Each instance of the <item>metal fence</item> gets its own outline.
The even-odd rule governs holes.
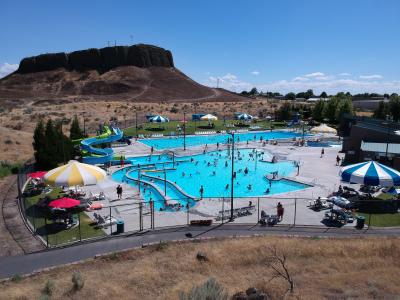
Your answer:
[[[37,195],[28,194],[23,188],[27,185],[27,173],[33,171],[33,166],[29,164],[24,166],[18,175],[19,204],[24,218],[32,233],[38,236],[47,247],[55,247],[91,239],[104,238],[113,235],[125,233],[132,233],[169,227],[218,224],[230,223],[255,225],[259,223],[260,219],[269,220],[277,220],[276,225],[295,226],[303,226],[330,225],[325,222],[329,216],[331,210],[327,207],[315,207],[315,199],[304,198],[264,197],[235,197],[232,204],[230,197],[205,198],[201,200],[189,198],[158,200],[147,202],[134,197],[124,199],[124,204],[116,205],[111,201],[109,206],[90,212],[78,212],[70,214],[67,221],[63,215],[52,216],[43,212],[38,203],[45,197],[58,197],[64,195],[59,191],[45,188]],[[364,200],[351,202],[367,217],[367,225],[370,225],[374,217],[374,213],[397,212],[400,205],[400,200]],[[279,202],[283,208],[283,213],[279,214],[278,207]]]

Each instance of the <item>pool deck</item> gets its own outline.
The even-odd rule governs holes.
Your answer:
[[[310,200],[315,199],[319,196],[324,197],[337,190],[340,184],[339,175],[340,167],[336,166],[336,155],[343,156],[339,152],[340,148],[334,147],[325,148],[325,155],[321,158],[321,147],[302,147],[292,146],[293,142],[278,142],[278,146],[268,144],[263,147],[261,142],[257,141],[248,143],[244,142],[235,145],[236,149],[251,148],[269,151],[280,159],[300,161],[300,171],[298,176],[296,171],[289,177],[285,178],[312,185],[311,187],[301,190],[268,196],[265,196],[259,200],[253,197],[249,198],[235,198],[233,207],[243,207],[248,205],[250,200],[257,207],[269,214],[276,214],[276,204],[281,202],[285,210],[282,224],[291,224],[295,223],[301,225],[321,225],[325,211],[315,212],[307,207]],[[111,209],[113,214],[125,220],[125,231],[139,230],[139,212],[136,204],[139,200],[138,190],[127,184],[122,184],[124,191],[122,200],[116,200],[116,187],[118,183],[109,178],[95,186],[86,188],[96,191],[102,190],[109,200],[102,201],[105,207],[119,205]],[[222,198],[202,199],[195,207],[190,210],[189,220],[215,218],[221,210],[230,208],[230,198],[226,198],[224,202]],[[187,224],[188,212],[155,212],[155,227],[182,225]],[[117,155],[134,156],[145,156],[150,154],[150,147],[133,139],[131,145],[123,147],[114,148]],[[203,153],[205,146],[194,146],[186,149],[173,149],[176,156],[193,155]],[[255,212],[254,215],[237,218],[235,223],[257,223],[258,217]],[[150,217],[147,213],[148,208],[144,208],[144,228],[150,228]],[[217,151],[217,146],[212,144],[207,146],[207,151]],[[103,215],[109,215],[109,208],[105,208],[99,212]],[[121,167],[113,167],[109,169],[110,174]],[[154,155],[165,153],[165,150],[159,151],[155,150]],[[220,149],[226,149],[226,146],[220,146]],[[296,220],[293,219],[296,208]],[[353,226],[351,223],[345,226]]]

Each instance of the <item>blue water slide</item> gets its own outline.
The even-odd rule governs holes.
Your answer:
[[[103,148],[98,148],[92,146],[107,143],[111,143],[119,140],[123,137],[123,132],[118,128],[111,128],[112,132],[109,136],[94,137],[88,138],[81,141],[81,149],[91,154],[90,156],[83,157],[83,162],[89,164],[102,164],[107,163],[113,160],[114,155],[114,151],[110,148]]]

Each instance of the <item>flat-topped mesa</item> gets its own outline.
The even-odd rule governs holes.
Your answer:
[[[102,73],[120,66],[134,66],[144,68],[155,66],[160,67],[174,67],[172,53],[168,50],[156,46],[143,44],[137,44],[139,45],[107,47],[99,49],[94,48],[76,51],[69,53],[56,53],[42,54],[37,56],[29,57],[22,59],[19,66],[18,73],[29,73],[54,70],[60,68],[64,68],[68,70],[75,70],[79,71],[90,70],[97,70]]]

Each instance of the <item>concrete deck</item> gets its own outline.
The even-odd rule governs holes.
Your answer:
[[[312,185],[312,186],[303,190],[268,196],[260,198],[235,198],[234,207],[248,206],[250,200],[256,207],[256,211],[253,215],[237,218],[235,223],[256,223],[258,219],[258,211],[264,210],[269,214],[276,214],[276,205],[280,201],[286,210],[281,224],[321,225],[325,211],[315,212],[307,207],[311,199],[315,199],[319,196],[325,197],[337,190],[340,184],[339,173],[340,167],[336,165],[336,155],[342,156],[339,152],[340,148],[332,147],[325,148],[325,155],[321,158],[321,147],[302,147],[292,146],[293,142],[278,142],[278,145],[263,145],[260,141],[246,143],[242,142],[238,144],[234,148],[255,148],[269,152],[281,159],[300,161],[300,171],[298,176],[296,173],[286,178]],[[116,187],[118,183],[109,178],[95,186],[87,187],[88,190],[103,191],[108,199],[102,203],[106,206],[99,214],[109,215],[109,206],[113,206],[112,214],[125,220],[125,231],[139,230],[139,216],[138,203],[140,199],[137,189],[127,184],[123,184],[123,200],[116,200]],[[221,210],[230,208],[230,199],[214,198],[200,200],[197,205],[188,212],[155,212],[155,227],[182,225],[187,224],[188,220],[215,218]],[[116,154],[128,157],[150,155],[150,147],[138,141],[132,140],[132,144],[128,146],[115,148]],[[204,146],[196,146],[185,149],[173,149],[176,156],[183,156],[197,154],[204,152]],[[144,209],[144,228],[150,228],[150,216],[147,205]],[[207,151],[217,150],[216,145],[208,145]],[[108,171],[111,173],[120,167],[113,167]],[[160,154],[165,151],[154,151],[154,155]],[[230,173],[225,175],[230,178]],[[354,226],[350,224],[345,226]]]

